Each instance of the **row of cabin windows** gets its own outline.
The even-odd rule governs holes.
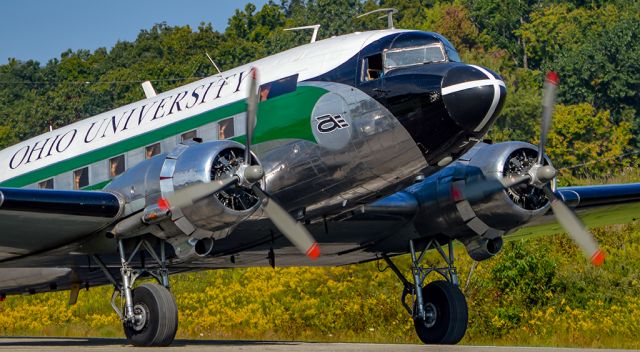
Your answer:
[[[214,138],[208,138],[208,140],[220,140],[230,138],[235,136],[235,131],[234,122],[237,123],[233,117],[218,122],[217,134],[204,133]],[[72,176],[72,189],[77,190],[82,189],[90,185],[90,171],[88,166],[73,171]],[[127,167],[126,163],[125,154],[108,159],[108,179],[112,179],[125,171]],[[144,147],[144,159],[149,159],[154,156],[162,153],[162,144],[169,145],[172,143],[165,143],[160,142]],[[37,183],[37,188],[42,189],[55,189],[54,177]],[[180,141],[186,141],[200,137],[199,136],[198,130],[191,130],[180,135]],[[203,126],[202,130],[211,130],[211,128],[207,128]],[[169,147],[164,150],[174,147]]]

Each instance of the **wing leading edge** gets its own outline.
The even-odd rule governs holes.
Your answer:
[[[81,191],[42,190],[7,188],[0,188],[0,260],[4,260],[54,248],[72,242],[107,226],[120,216],[124,208],[124,203],[116,194],[105,192]]]
[[[558,188],[555,193],[560,198],[569,206],[575,209],[577,214],[588,227],[596,227],[617,224],[625,224],[640,219],[640,183],[630,183],[628,184],[619,184],[563,187]],[[516,236],[527,236],[541,234],[557,233],[563,231],[557,224],[551,216],[548,215],[534,220],[512,234]]]

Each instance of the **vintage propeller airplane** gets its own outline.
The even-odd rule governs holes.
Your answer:
[[[388,29],[349,34],[307,44],[160,94],[147,89],[147,99],[77,122],[0,151],[3,172],[0,177],[0,296],[70,289],[73,304],[81,287],[111,284],[116,288],[110,302],[121,319],[128,342],[138,346],[163,346],[172,343],[178,326],[177,307],[169,288],[169,274],[195,270],[257,266],[330,266],[384,259],[404,284],[401,302],[415,322],[416,333],[424,343],[454,344],[464,336],[467,326],[467,303],[459,288],[452,247],[455,240],[464,244],[469,255],[480,262],[500,252],[503,236],[521,227],[542,222],[549,208],[594,264],[602,264],[605,255],[569,207],[590,210],[597,206],[634,207],[640,199],[640,184],[554,188],[555,170],[544,153],[558,79],[554,73],[547,75],[541,141],[538,147],[522,142],[487,144],[480,141],[498,115],[506,96],[505,84],[499,75],[484,67],[462,63],[454,47],[438,33]],[[412,257],[412,278],[407,279],[391,258],[408,252]],[[446,264],[440,268],[423,264],[424,253],[435,248]],[[435,271],[445,279],[423,285],[428,274]],[[138,277],[154,277],[159,283],[134,285]]]

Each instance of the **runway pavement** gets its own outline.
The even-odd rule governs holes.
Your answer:
[[[457,351],[464,352],[505,352],[509,351],[530,352],[554,352],[591,351],[595,352],[612,351],[616,350],[523,347],[507,346],[434,346],[398,344],[335,343],[315,343],[271,341],[235,341],[213,340],[176,340],[171,347],[152,350],[168,350],[182,352],[261,351],[293,351],[316,352],[341,351],[350,352],[364,351],[371,352],[411,352],[416,351],[453,352]],[[113,351],[143,351],[139,348],[135,348],[127,345],[125,339],[69,338],[52,338],[9,337],[0,339],[0,350],[23,351],[63,351],[67,352],[82,351],[102,352]]]

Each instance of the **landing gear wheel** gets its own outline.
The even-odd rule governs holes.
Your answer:
[[[414,318],[414,324],[416,332],[421,341],[426,344],[457,344],[464,336],[467,328],[468,318],[468,307],[464,296],[458,287],[446,281],[442,280],[432,282],[425,286],[422,291],[425,310],[426,315],[425,319],[419,318]]]
[[[167,288],[157,284],[145,283],[136,288],[132,292],[133,298],[134,312],[137,320],[133,323],[124,323],[124,331],[128,342],[135,346],[143,347],[158,346],[167,346],[173,342],[178,326],[178,313],[176,304],[174,298]]]

